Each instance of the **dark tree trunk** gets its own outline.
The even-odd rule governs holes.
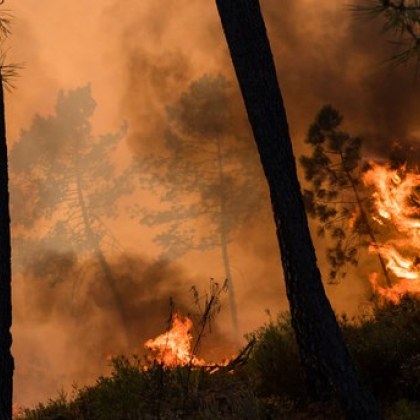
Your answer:
[[[301,194],[285,111],[276,75],[274,63],[258,0],[216,0],[217,5],[232,59],[269,187],[277,234],[293,325],[298,343],[302,363],[306,373],[310,390],[315,397],[326,397],[332,385],[338,393],[347,417],[351,419],[375,419],[379,417],[375,400],[359,379],[353,363],[343,341],[341,333],[333,311],[325,293],[317,263]]]
[[[8,184],[8,171],[7,150],[5,124],[5,114],[3,88],[2,78],[0,74],[0,420],[12,420],[13,382],[14,361],[11,353],[12,337],[10,330],[12,322],[11,279],[11,254],[10,231],[9,199]]]

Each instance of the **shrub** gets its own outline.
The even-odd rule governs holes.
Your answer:
[[[264,396],[275,395],[289,396],[295,398],[301,397],[304,392],[305,388],[303,372],[300,366],[298,352],[294,334],[291,324],[290,317],[286,314],[281,314],[278,318],[276,323],[270,322],[259,329],[253,334],[257,340],[248,364],[248,368],[251,376],[256,382],[256,386],[259,393]]]
[[[377,397],[392,401],[398,398],[411,398],[415,395],[410,391],[411,384],[407,387],[407,380],[411,382],[414,378],[414,373],[407,377],[409,366],[413,367],[418,361],[417,355],[420,355],[420,301],[412,297],[405,297],[398,306],[390,303],[376,308],[372,317],[358,320],[358,322],[342,321],[343,332],[349,348],[364,378]]]

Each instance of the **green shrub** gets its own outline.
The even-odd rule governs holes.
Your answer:
[[[119,357],[113,360],[112,374],[108,377],[100,377],[95,385],[77,390],[71,399],[62,392],[57,398],[32,410],[26,410],[22,420],[86,420],[183,419],[278,419],[341,418],[341,412],[336,402],[312,403],[306,395],[303,371],[300,367],[297,347],[289,316],[281,315],[276,322],[270,322],[254,332],[256,342],[245,365],[236,367],[233,373],[222,369],[212,374],[207,369],[182,367],[170,368],[148,363],[147,370],[138,358]],[[344,317],[340,320],[346,342],[363,377],[385,408],[386,418],[399,420],[420,418],[420,300],[407,297],[398,305],[389,304],[375,309],[371,317],[349,320]]]
[[[389,304],[376,308],[372,317],[359,320],[353,323],[346,321],[342,322],[343,332],[349,348],[365,380],[377,397],[386,400],[395,400],[399,398],[411,398],[415,395],[410,391],[411,383],[408,387],[407,380],[412,381],[415,377],[408,372],[409,366],[418,361],[415,356],[420,354],[420,302],[417,298],[405,297],[399,305]]]
[[[259,393],[264,396],[275,395],[289,396],[295,398],[301,397],[304,393],[305,388],[303,372],[300,366],[298,352],[294,334],[289,316],[285,314],[281,314],[276,323],[271,322],[257,330],[254,334],[257,340],[248,364],[248,368],[251,376],[255,379],[257,388]]]
[[[113,361],[112,376],[99,378],[94,386],[85,387],[76,391],[74,396],[70,401],[63,393],[55,400],[50,400],[47,405],[41,404],[33,410],[26,410],[21,419],[30,420],[104,420],[167,419],[208,419],[212,418],[241,419],[259,419],[258,402],[248,381],[243,377],[221,370],[212,374],[207,369],[183,367],[169,368],[156,363],[147,365],[147,370],[138,358],[117,357]]]
[[[420,299],[406,296],[399,305],[389,304],[375,307],[372,316],[350,320],[343,316],[340,321],[345,340],[362,376],[377,397],[388,402],[403,398],[420,400]],[[305,388],[304,375],[299,363],[298,352],[289,316],[282,314],[276,323],[271,322],[256,331],[257,342],[248,365],[249,373],[256,381],[258,395],[268,396],[275,395],[294,398],[294,400],[305,399]]]
[[[418,420],[420,417],[420,406],[418,403],[406,400],[398,400],[388,411],[386,418],[390,420]]]

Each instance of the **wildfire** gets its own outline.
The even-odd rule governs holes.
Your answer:
[[[17,418],[24,415],[23,408],[21,407],[16,403],[14,403],[13,406],[13,413],[12,411],[13,418]]]
[[[381,244],[371,244],[369,251],[378,253],[386,262],[386,267],[395,279],[395,283],[390,287],[382,287],[378,281],[378,274],[373,272],[370,276],[370,282],[374,291],[384,299],[398,303],[403,295],[408,293],[420,295],[420,175],[415,171],[408,171],[405,166],[395,170],[388,166],[371,163],[371,168],[363,175],[363,181],[366,186],[373,187],[374,191],[372,195],[375,214],[371,215],[373,220],[381,226],[391,227],[391,231],[398,233],[398,240],[388,240]]]
[[[396,170],[389,167],[371,163],[372,168],[364,174],[363,179],[365,185],[374,187],[375,191],[373,194],[374,205],[380,219],[383,219],[392,223],[399,232],[406,233],[410,235],[418,236],[420,232],[420,198],[418,189],[420,188],[420,175],[412,172],[408,172],[405,167]]]
[[[150,339],[143,345],[153,353],[152,359],[167,366],[182,366],[190,364],[197,366],[202,366],[206,363],[192,354],[191,345],[193,338],[190,332],[192,328],[193,324],[192,320],[187,317],[181,317],[176,313],[173,314],[171,328],[166,332],[153,339]]]

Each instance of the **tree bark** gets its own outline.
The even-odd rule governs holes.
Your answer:
[[[9,200],[8,183],[8,168],[4,102],[3,81],[0,74],[0,420],[12,420],[13,390],[13,381],[14,361],[11,353],[12,337],[10,329],[12,322],[11,279],[11,251],[10,228]]]
[[[348,419],[378,419],[379,415],[375,400],[361,382],[344,342],[336,319],[323,287],[310,234],[296,169],[285,110],[278,83],[272,54],[258,0],[216,0],[217,6],[244,101],[270,191],[271,201],[285,279],[287,296],[290,304],[292,323],[296,336],[302,362],[312,394],[317,397],[325,397],[332,384],[337,392]]]

